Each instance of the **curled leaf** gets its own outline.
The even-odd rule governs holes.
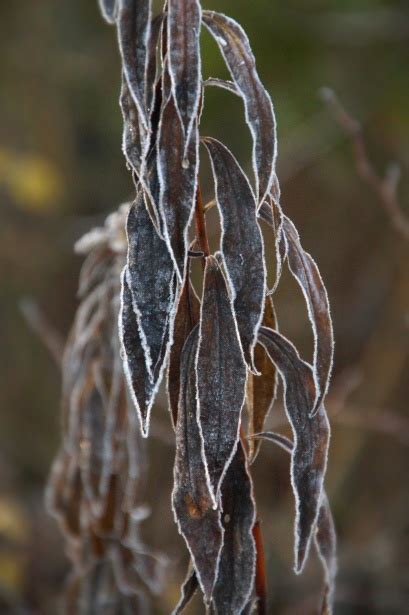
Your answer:
[[[202,457],[202,442],[196,415],[196,400],[197,390],[195,361],[198,343],[198,325],[197,324],[186,341],[182,354],[180,396],[176,433],[176,453],[174,471],[174,486],[172,494],[172,501],[175,518],[179,530],[186,542],[191,555],[197,578],[205,596],[206,602],[210,601],[217,573],[223,538],[223,530],[219,517],[219,511],[213,508],[213,502],[207,485],[206,470]]]
[[[162,353],[173,317],[174,305],[174,287],[173,283],[174,267],[165,243],[158,235],[145,206],[141,191],[129,212],[127,222],[128,248],[128,257],[127,282],[132,296],[132,300],[139,327],[140,336],[144,349],[148,373],[153,379],[155,371],[159,366]]]
[[[333,611],[333,606],[335,587],[335,581],[337,572],[336,535],[335,527],[327,495],[323,489],[316,528],[315,537],[315,543],[316,549],[321,561],[324,571],[325,582],[323,600],[321,610],[321,615],[331,615]],[[294,448],[291,440],[284,435],[272,432],[256,433],[256,439],[270,440],[291,454]]]
[[[190,138],[198,111],[201,92],[200,30],[201,26],[201,8],[199,0],[168,0],[168,66],[171,82],[172,91],[176,106],[183,128],[186,146],[190,143]]]
[[[218,576],[213,595],[213,603],[215,615],[234,615],[242,613],[248,602],[252,592],[254,580],[256,554],[252,530],[255,520],[255,508],[251,478],[248,472],[244,451],[241,443],[239,443],[234,457],[228,469],[222,485],[222,518],[224,530],[224,542],[220,560]]]
[[[283,381],[285,409],[294,434],[294,447],[291,463],[291,477],[296,503],[295,538],[295,571],[300,574],[307,558],[311,540],[318,516],[327,462],[327,457],[330,433],[329,425],[325,409],[321,406],[315,419],[310,418],[310,411],[314,404],[315,388],[312,368],[300,358],[296,349],[288,340],[276,331],[264,327],[260,329],[260,341],[275,364]]]
[[[266,273],[264,259],[264,246],[262,236],[257,219],[254,196],[247,178],[232,154],[223,144],[213,138],[205,138],[204,143],[210,155],[215,182],[216,201],[221,215],[222,230],[221,247],[233,298],[233,303],[244,354],[247,363],[253,368],[253,352],[264,309],[266,282]]]
[[[101,12],[105,20],[111,25],[115,23],[117,17],[118,9],[118,0],[98,0]]]
[[[139,113],[142,127],[149,132],[149,119],[147,109],[147,76],[149,57],[149,44],[151,24],[151,0],[118,0],[119,11],[117,20],[119,48],[121,54],[123,69],[132,96]]]
[[[173,344],[170,352],[168,374],[168,395],[171,414],[174,427],[176,427],[179,402],[180,386],[180,365],[182,352],[185,342],[195,325],[199,322],[200,314],[200,303],[187,275],[181,292],[176,310],[173,337]]]
[[[255,60],[247,36],[240,25],[232,19],[222,14],[211,11],[203,11],[203,22],[215,39],[218,45],[238,91],[242,97],[244,102],[246,118],[253,140],[253,166],[256,179],[256,192],[258,200],[258,205],[262,203],[269,192],[275,177],[275,163],[277,151],[276,136],[276,125],[273,107],[270,97],[261,82],[257,72]]]
[[[302,290],[308,309],[308,313],[314,336],[314,379],[316,387],[316,396],[312,410],[313,415],[317,412],[325,397],[328,390],[333,365],[334,343],[333,329],[327,292],[319,271],[318,267],[312,257],[302,247],[298,233],[293,223],[288,217],[283,215],[280,206],[271,198],[271,206],[265,202],[260,209],[259,216],[275,229],[277,252],[281,263],[287,258],[290,270]]]
[[[153,403],[154,395],[152,380],[146,365],[145,353],[141,338],[136,316],[133,308],[132,295],[127,280],[126,267],[122,274],[122,283],[121,306],[119,320],[119,329],[124,362],[124,369],[128,384],[134,404],[137,410],[142,433],[146,438],[149,427],[150,411]]]
[[[238,96],[241,96],[237,89],[235,84],[231,81],[217,78],[210,77],[204,81],[204,86],[218,87],[226,90]]]
[[[257,455],[261,444],[259,440],[251,438],[254,434],[263,431],[265,422],[274,403],[277,387],[277,372],[275,367],[269,358],[263,346],[258,343],[255,348],[254,359],[255,366],[259,374],[248,373],[247,386],[246,401],[248,416],[248,434],[249,438],[248,451],[249,459],[253,462]],[[276,317],[271,298],[268,298],[265,304],[265,310],[263,320],[263,326],[273,329],[277,329]]]
[[[316,385],[316,397],[314,402],[313,415],[317,412],[323,401],[327,392],[332,371],[334,347],[333,330],[327,293],[318,268],[312,257],[302,248],[297,230],[289,218],[284,217],[284,228],[288,249],[288,262],[290,270],[294,276],[303,292],[308,309],[308,312],[314,335],[314,378]]]
[[[172,613],[172,615],[179,615],[182,613],[193,597],[196,591],[199,586],[196,573],[193,567],[190,564],[188,572],[184,581],[181,587],[181,596],[179,601]]]
[[[199,141],[197,127],[193,128],[188,146],[185,148],[183,128],[172,96],[170,96],[162,111],[159,129],[158,150],[158,158],[157,162],[160,186],[160,192],[159,207],[163,223],[163,232],[171,256],[181,284],[185,276],[189,243],[188,232],[189,225],[193,215],[196,195],[199,165],[198,148]]]
[[[206,463],[210,490],[215,504],[217,505],[220,488],[225,473],[232,459],[238,442],[241,410],[244,402],[246,379],[246,369],[243,359],[231,304],[223,274],[215,258],[210,255],[206,260],[206,264],[200,324],[200,334],[196,365],[197,373],[197,414],[201,434],[204,457]]]

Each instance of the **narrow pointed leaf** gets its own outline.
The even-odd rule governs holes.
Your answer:
[[[145,206],[141,192],[129,211],[127,223],[128,247],[128,263],[127,280],[132,296],[134,310],[137,318],[145,354],[148,371],[152,378],[161,355],[166,336],[172,320],[174,307],[174,294],[173,285],[174,267],[165,243],[158,235]]]
[[[335,527],[327,495],[323,489],[315,535],[315,546],[323,567],[325,580],[323,602],[322,601],[321,615],[332,615],[333,609],[333,603],[335,588],[335,582],[337,571],[337,544]],[[273,442],[291,454],[294,448],[291,440],[284,435],[273,432],[265,432],[256,434],[257,439],[266,440]]]
[[[190,137],[197,115],[201,91],[200,31],[201,25],[201,9],[199,0],[168,0],[168,62],[173,96],[176,104],[176,108],[181,120],[186,141],[186,146],[190,141]]]
[[[217,573],[223,538],[223,530],[219,517],[219,511],[213,508],[213,502],[207,485],[205,465],[202,456],[202,443],[196,415],[196,398],[197,392],[195,362],[198,342],[198,325],[187,338],[182,355],[180,399],[176,432],[176,452],[174,472],[174,487],[172,495],[173,510],[179,531],[186,541],[200,585],[205,595],[206,602],[210,601]]]
[[[238,91],[242,96],[245,108],[246,118],[253,140],[253,164],[256,180],[256,194],[260,205],[268,193],[273,182],[275,174],[275,163],[277,150],[276,139],[276,125],[273,107],[270,97],[261,82],[256,69],[255,59],[246,34],[240,25],[232,19],[222,14],[211,11],[203,11],[203,22],[215,39],[218,45]]]
[[[334,343],[333,329],[327,292],[318,268],[311,255],[304,250],[301,245],[299,235],[293,223],[287,216],[282,216],[281,234],[278,238],[277,252],[281,254],[282,263],[287,257],[290,270],[302,290],[308,309],[308,313],[314,335],[314,378],[316,386],[316,398],[314,403],[313,414],[317,411],[323,401],[328,390],[333,365]],[[260,209],[260,217],[273,228],[277,227],[277,221],[282,215],[281,208],[271,199],[271,206],[265,202]]]
[[[273,197],[269,197],[267,202],[265,201],[259,210],[259,217],[265,221],[268,225],[272,227],[274,233],[275,243],[276,262],[275,281],[273,286],[268,294],[272,295],[276,290],[280,281],[284,263],[287,257],[287,241],[284,230],[284,215],[280,206],[277,201],[275,201]]]
[[[222,222],[222,235],[221,242],[222,252],[232,292],[234,307],[244,354],[247,363],[253,369],[253,351],[264,309],[266,282],[266,273],[264,261],[264,245],[256,214],[256,205],[250,184],[235,158],[225,146],[215,139],[207,138],[203,141],[210,155],[216,188],[216,199]]]
[[[222,516],[224,531],[224,542],[220,560],[218,576],[213,595],[213,603],[215,615],[239,615],[247,605],[252,592],[254,580],[256,553],[252,530],[255,520],[255,507],[251,479],[246,465],[246,461],[242,445],[240,442],[222,484]]]
[[[186,577],[181,587],[181,596],[179,601],[172,613],[172,615],[180,615],[184,611],[185,607],[189,604],[197,590],[199,586],[196,573],[193,567],[189,565],[189,569]]]
[[[209,77],[211,78],[206,79],[203,85],[206,87],[217,87],[223,89],[240,96],[240,94],[236,87],[235,83],[231,81],[218,78]]]
[[[140,120],[145,130],[149,130],[149,123],[147,109],[147,75],[149,56],[148,50],[149,44],[151,21],[151,0],[118,0],[119,8],[117,21],[119,46],[122,59],[123,68],[130,91],[140,115]]]
[[[117,17],[118,9],[118,0],[99,0],[99,4],[101,12],[105,20],[111,25],[115,23]]]
[[[234,454],[239,435],[240,417],[245,395],[246,370],[237,333],[237,329],[228,292],[223,274],[215,258],[211,256],[206,259],[204,287],[201,311],[199,346],[197,356],[198,421],[200,426],[204,456],[206,461],[210,488],[216,505],[221,483]]]
[[[318,268],[312,257],[302,248],[297,230],[289,218],[284,217],[284,230],[287,241],[288,251],[288,262],[290,270],[294,276],[302,290],[308,307],[308,312],[314,335],[314,376],[317,390],[313,413],[318,410],[327,392],[332,370],[334,346],[333,331],[328,296]]]
[[[185,276],[189,243],[188,232],[189,225],[194,211],[199,163],[198,152],[198,133],[196,125],[191,133],[190,141],[185,153],[185,146],[183,130],[172,95],[170,96],[162,111],[159,131],[158,154],[158,168],[160,187],[160,198],[159,205],[163,223],[164,235],[181,284]]]
[[[135,406],[137,410],[142,433],[146,437],[148,433],[149,426],[150,412],[153,401],[153,385],[152,380],[147,368],[145,354],[141,338],[136,316],[134,312],[131,292],[127,282],[126,267],[122,274],[122,286],[121,307],[119,319],[119,327],[124,363],[124,369],[131,394]]]
[[[200,302],[187,276],[179,298],[178,305],[176,311],[173,338],[173,343],[170,353],[168,373],[168,395],[171,414],[174,427],[176,427],[179,401],[180,387],[180,379],[181,357],[184,344],[190,333],[194,327],[199,321],[200,315]]]
[[[254,434],[263,431],[265,422],[274,403],[277,387],[277,372],[275,367],[269,358],[263,346],[258,343],[255,348],[255,366],[260,375],[256,375],[252,373],[248,374],[247,385],[246,402],[248,414],[248,433],[249,437],[248,454],[249,458],[253,463],[258,453],[261,442],[252,438]],[[277,328],[276,318],[274,308],[270,298],[266,301],[263,322],[263,326],[273,329]]]
[[[312,368],[300,358],[294,346],[278,332],[262,327],[260,331],[260,340],[283,379],[285,409],[294,434],[294,449],[291,462],[291,475],[296,504],[295,539],[295,569],[297,573],[301,572],[307,558],[311,539],[318,515],[326,468],[330,431],[325,409],[322,405],[315,419],[309,416],[314,403],[315,388]]]

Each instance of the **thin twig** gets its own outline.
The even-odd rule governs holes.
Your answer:
[[[48,321],[35,301],[30,298],[24,298],[19,303],[19,308],[21,313],[29,326],[37,335],[49,352],[54,360],[57,366],[61,368],[64,346],[64,341],[62,336]]]
[[[402,211],[397,195],[397,190],[400,174],[399,167],[396,163],[389,166],[383,178],[376,171],[369,157],[362,128],[358,121],[348,113],[334,92],[329,87],[320,89],[320,95],[322,99],[330,108],[337,122],[351,142],[353,150],[357,172],[359,176],[372,190],[376,194],[394,229],[407,240],[409,240],[409,220]]]

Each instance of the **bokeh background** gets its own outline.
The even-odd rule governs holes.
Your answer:
[[[339,535],[339,569],[336,614],[409,614],[409,497],[408,493],[409,429],[409,242],[393,229],[375,194],[358,178],[349,142],[318,94],[323,85],[334,89],[350,113],[362,122],[371,159],[382,176],[391,160],[402,165],[398,193],[403,209],[409,217],[409,5],[406,0],[214,0],[202,4],[237,17],[249,33],[261,76],[273,97],[278,121],[279,162],[283,206],[302,234],[303,244],[317,259],[331,299],[337,344],[333,390],[328,405],[334,423],[327,484]],[[81,259],[73,254],[73,242],[91,227],[100,224],[111,210],[132,196],[133,186],[121,152],[121,117],[118,105],[120,67],[114,30],[101,21],[96,1],[18,0],[0,3],[0,374],[0,613],[56,614],[68,564],[56,523],[44,512],[43,491],[50,465],[59,443],[60,374],[50,354],[23,314],[35,308],[64,339],[76,309],[76,288]],[[313,614],[321,582],[319,565],[313,556],[303,576],[296,578],[292,570],[293,501],[288,478],[288,460],[283,452],[265,444],[253,470],[266,545],[271,614]],[[150,476],[146,497],[153,514],[146,524],[145,541],[167,552],[172,563],[164,596],[154,600],[154,613],[168,613],[175,600],[186,563],[185,548],[174,527],[170,506],[173,448],[163,395],[155,410],[160,437],[149,442]],[[225,92],[212,89],[207,92],[203,131],[226,141],[249,171],[250,143],[239,100]],[[295,283],[285,274],[276,301],[281,330],[295,341],[306,357],[312,357],[312,340],[303,302]],[[203,35],[204,70],[207,75],[226,76],[215,44]],[[286,433],[279,404],[270,422]],[[194,602],[190,613],[201,613],[200,602]]]

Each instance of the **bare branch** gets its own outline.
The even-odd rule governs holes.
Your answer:
[[[390,220],[392,226],[400,235],[409,241],[409,220],[405,215],[398,200],[397,191],[400,174],[398,165],[394,163],[388,167],[384,177],[380,176],[375,169],[369,157],[366,144],[361,126],[358,121],[348,113],[334,92],[329,88],[325,87],[320,89],[320,97],[328,106],[332,112],[337,122],[351,142],[354,155],[357,172],[360,178],[372,189]]]

